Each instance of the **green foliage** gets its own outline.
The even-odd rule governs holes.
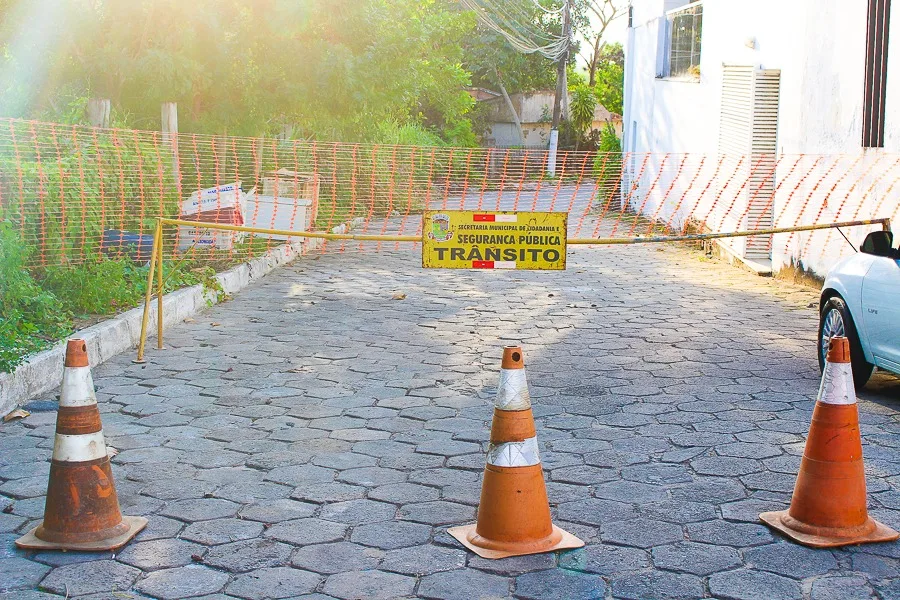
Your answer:
[[[0,222],[0,372],[10,372],[29,354],[45,349],[55,341],[71,332],[71,318],[59,300],[50,292],[41,289],[25,268],[26,253],[19,239],[8,222]]]
[[[599,103],[612,113],[621,115],[623,111],[624,67],[624,55],[621,43],[617,43],[605,46],[600,58],[595,76],[595,90]]]
[[[581,84],[571,90],[570,113],[570,118],[571,124],[577,135],[582,136],[590,129],[594,119],[594,115],[597,104],[597,98],[592,89],[585,84]],[[576,149],[579,147],[576,142]]]
[[[95,315],[115,315],[143,303],[145,295],[149,266],[137,264],[126,258],[93,258],[82,264],[64,267],[52,267],[41,270],[39,275],[41,286],[59,298],[66,310],[80,316]],[[199,284],[203,286],[205,294],[210,304],[224,300],[225,295],[220,283],[215,277],[215,269],[208,265],[200,266],[191,261],[174,262],[169,260],[163,262],[164,293]],[[155,294],[157,284],[155,280],[152,287]]]
[[[41,286],[61,299],[67,308],[78,315],[110,315],[135,306],[142,300],[146,285],[146,268],[137,267],[130,259],[109,259],[93,258],[78,266],[52,267],[45,269],[41,275]]]
[[[27,117],[55,113],[53,120],[69,121],[80,114],[70,98],[102,97],[111,99],[115,113],[128,119],[133,127],[157,129],[162,101],[179,103],[179,126],[182,131],[257,136],[277,133],[282,122],[298,125],[300,135],[347,141],[372,139],[379,123],[392,118],[402,123],[424,120],[425,126],[441,131],[456,127],[471,107],[471,98],[463,91],[470,78],[463,66],[462,42],[474,27],[474,17],[447,0],[349,0],[315,1],[255,0],[69,0],[55,3],[52,15],[32,2],[0,2],[0,71],[7,81],[0,89],[0,105],[4,116]]]
[[[623,166],[621,143],[612,125],[608,122],[601,132],[598,147],[598,151],[593,164],[593,175],[600,185],[605,188],[607,195],[614,193],[620,184]]]

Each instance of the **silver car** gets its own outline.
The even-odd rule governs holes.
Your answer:
[[[900,249],[894,247],[893,235],[889,230],[869,233],[860,249],[860,252],[843,260],[833,267],[826,278],[821,292],[818,355],[820,368],[824,368],[824,362],[830,338],[836,335],[846,336],[850,343],[852,372],[857,390],[865,385],[876,367],[900,375]]]

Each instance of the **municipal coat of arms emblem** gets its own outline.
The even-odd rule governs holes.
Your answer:
[[[429,238],[438,242],[445,242],[450,240],[453,236],[453,232],[450,228],[450,217],[446,214],[440,213],[432,215],[431,220],[431,229],[428,233]]]

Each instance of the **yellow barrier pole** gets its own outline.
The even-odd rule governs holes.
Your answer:
[[[889,227],[890,219],[876,219],[770,229],[673,236],[654,236],[631,238],[568,238],[567,243],[571,245],[615,245],[685,241],[692,241],[738,237],[743,237],[828,229],[832,228],[880,224],[884,227]],[[335,234],[320,232],[302,232],[286,230],[261,228],[171,219],[162,219],[161,222],[166,225],[179,225],[229,231],[335,240],[399,242],[422,242],[421,236],[406,235]]]
[[[739,237],[748,237],[781,233],[820,230],[833,228],[879,224],[883,226],[888,219],[873,219],[869,220],[852,221],[828,224],[811,225],[769,229],[731,232],[686,235],[682,236],[653,236],[633,238],[571,238],[567,240],[567,245],[621,245],[647,243],[657,243],[683,241],[693,241]]]
[[[145,363],[144,356],[148,326],[149,324],[149,310],[152,293],[153,284],[153,280],[158,254],[158,249],[161,239],[162,223],[163,219],[159,219],[155,230],[146,290],[145,295],[145,301],[137,357],[133,362],[138,363]]]
[[[164,287],[163,270],[163,254],[164,240],[161,222],[159,225],[159,242],[158,247],[157,270],[158,283],[157,290],[157,303],[158,307],[157,316],[157,331],[158,337],[157,350],[164,350],[163,339],[164,318],[163,314]]]
[[[379,235],[357,234],[336,234],[320,232],[310,232],[270,229],[212,223],[206,223],[173,219],[162,219],[165,225],[198,227],[204,229],[210,229],[272,235],[282,235],[290,237],[301,237],[331,240],[338,240],[398,242],[421,242],[421,235]]]
[[[891,232],[891,220],[890,218],[887,218],[883,219],[883,231]]]

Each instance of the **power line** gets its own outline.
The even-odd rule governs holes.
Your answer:
[[[514,4],[505,6],[500,2],[495,1],[487,3],[483,0],[461,0],[462,4],[467,8],[474,11],[481,24],[504,37],[514,49],[525,54],[538,53],[553,61],[559,60],[569,49],[570,41],[567,37],[553,35],[540,30],[532,24],[526,25],[516,18],[514,12],[527,19],[531,18],[521,5]],[[559,11],[551,11],[541,6],[541,10],[549,14],[554,14]],[[537,0],[530,1],[537,5]]]

